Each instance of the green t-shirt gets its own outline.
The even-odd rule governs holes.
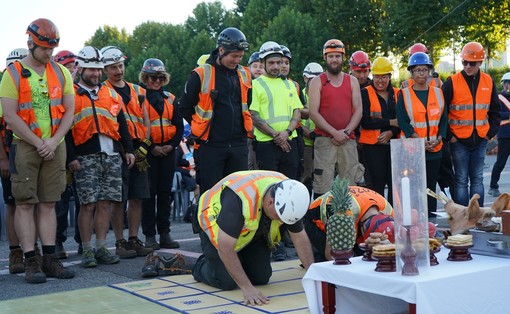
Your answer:
[[[258,112],[261,118],[267,122],[275,131],[282,131],[286,130],[292,118],[295,109],[302,109],[303,106],[300,100],[295,86],[291,81],[279,78],[270,78],[264,75],[252,81],[252,101],[249,110]],[[257,140],[261,142],[272,141],[272,137],[255,128],[254,133]],[[290,138],[297,137],[295,130]]]
[[[28,78],[31,89],[32,102],[37,122],[42,132],[42,138],[47,138],[51,137],[50,99],[48,93],[48,85],[45,71],[42,77],[35,71],[27,65],[23,64],[23,67],[27,69],[31,72],[31,76]],[[0,84],[0,98],[8,98],[16,100],[19,98],[18,93],[11,75],[6,71],[2,77]],[[74,95],[73,79],[69,71],[62,65],[58,64],[61,69],[65,79],[65,85],[63,88],[63,95]]]

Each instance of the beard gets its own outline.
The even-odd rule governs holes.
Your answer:
[[[326,63],[326,68],[328,72],[334,75],[336,75],[340,73],[342,69],[342,68],[341,64],[335,67],[328,63]]]

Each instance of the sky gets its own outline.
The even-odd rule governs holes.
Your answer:
[[[131,34],[135,27],[147,21],[162,22],[173,24],[182,24],[192,13],[197,4],[204,2],[213,2],[213,0],[152,0],[148,2],[131,0],[74,1],[56,0],[26,0],[18,2],[14,1],[2,1],[2,17],[0,21],[0,37],[2,41],[0,48],[0,60],[4,60],[14,48],[27,48],[27,40],[26,29],[31,22],[39,18],[47,18],[55,23],[60,33],[60,45],[55,49],[55,53],[61,50],[70,50],[76,53],[83,47],[85,41],[91,38],[99,27],[105,25],[114,26],[120,29],[125,28],[128,34]],[[235,5],[235,0],[220,0],[226,9],[232,9]]]

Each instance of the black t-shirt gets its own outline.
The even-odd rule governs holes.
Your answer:
[[[244,218],[242,212],[242,202],[240,198],[232,189],[225,187],[220,196],[221,209],[217,219],[217,223],[220,229],[232,237],[238,239],[244,225]],[[255,235],[254,240],[260,236],[264,236],[268,234],[271,221],[265,214],[261,208],[258,210],[261,211],[262,217]],[[292,225],[287,225],[287,227],[290,232],[297,233],[303,230],[303,223],[302,219]]]
[[[124,86],[125,87],[119,87],[113,86],[114,90],[121,96],[124,103],[125,104],[127,105],[131,100],[131,92],[129,87],[126,83]]]

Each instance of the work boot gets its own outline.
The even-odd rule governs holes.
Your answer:
[[[68,255],[64,248],[63,243],[58,241],[55,244],[55,253],[58,259],[67,259],[68,257]]]
[[[104,264],[108,265],[118,263],[120,260],[119,256],[111,254],[109,250],[108,249],[104,247],[100,247],[96,252],[95,254],[95,258],[99,264]]]
[[[287,255],[285,247],[283,243],[284,242],[281,242],[276,246],[275,251],[272,252],[272,257],[274,261],[284,261],[287,257]]]
[[[173,240],[168,232],[166,232],[160,234],[160,247],[163,248],[178,248],[180,247],[179,243]]]
[[[137,254],[137,256],[146,256],[154,251],[153,250],[152,248],[144,247],[143,243],[138,238],[134,238],[127,241],[127,249],[135,251]]]
[[[158,273],[161,276],[165,276],[185,274],[191,274],[191,270],[187,266],[184,258],[182,254],[177,253],[173,257],[169,258],[165,258],[164,256],[160,256],[160,263]]]
[[[71,270],[64,267],[59,259],[56,254],[44,254],[43,257],[42,270],[47,277],[51,277],[61,279],[69,279],[75,277],[75,271]]]
[[[46,282],[46,275],[41,269],[38,256],[33,256],[33,257],[25,259],[25,280],[29,283],[37,284],[38,283],[42,283]]]
[[[121,239],[121,240],[116,241],[115,245],[116,247],[115,253],[122,259],[128,259],[133,258],[137,256],[137,252],[136,251],[129,248],[128,243],[125,239]]]
[[[155,252],[151,252],[151,253],[147,255],[142,270],[142,277],[146,278],[150,277],[154,277],[158,276],[159,261],[160,261],[159,257]]]
[[[23,261],[23,252],[21,248],[17,248],[12,250],[11,250],[9,254],[9,273],[12,274],[22,273],[25,272],[25,267]]]
[[[145,245],[146,248],[151,248],[154,250],[158,250],[160,249],[160,245],[159,244],[156,240],[155,236],[146,236],[146,240]]]
[[[82,251],[82,258],[80,266],[86,268],[96,267],[97,265],[97,260],[95,259],[95,255],[92,249],[86,249]]]

